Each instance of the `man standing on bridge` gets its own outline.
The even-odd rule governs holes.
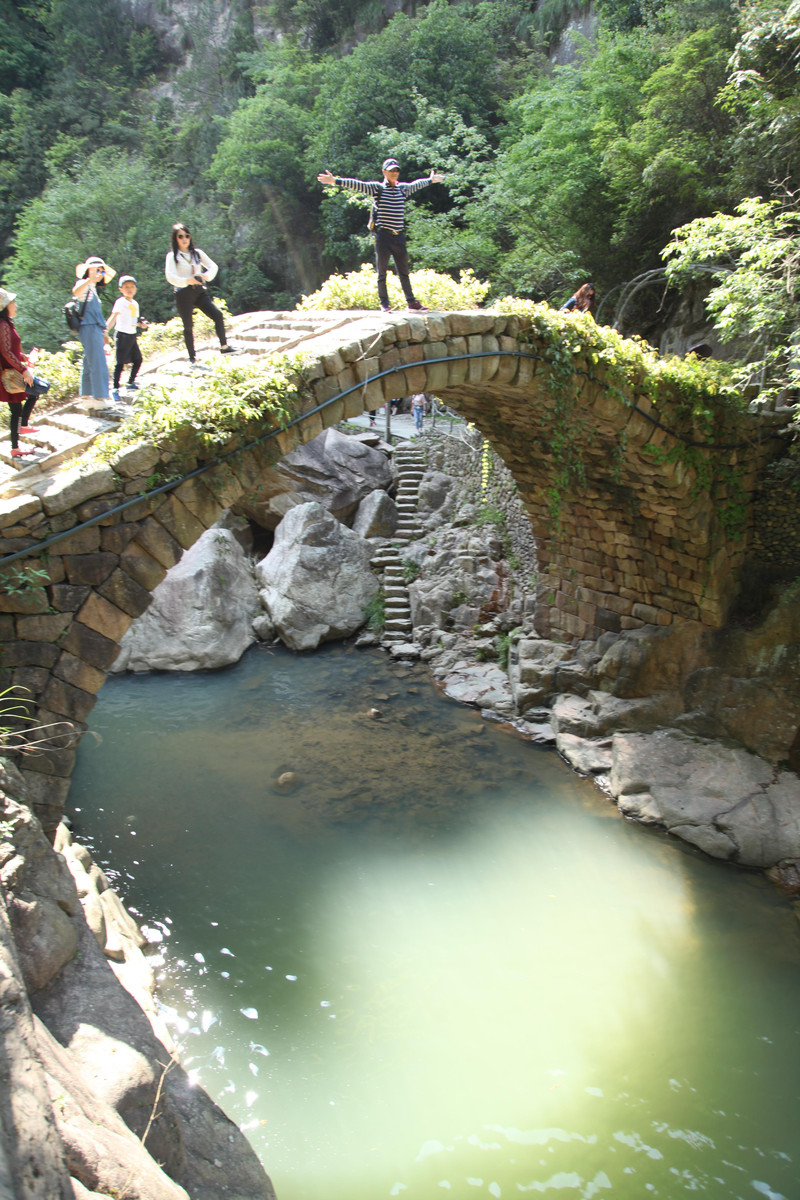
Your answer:
[[[400,168],[395,158],[388,158],[382,164],[383,181],[365,181],[335,176],[327,169],[318,174],[318,181],[327,186],[337,186],[346,190],[373,196],[373,202],[369,225],[375,237],[379,300],[382,312],[391,312],[386,281],[389,260],[393,258],[400,283],[409,309],[413,311],[428,311],[414,296],[409,277],[409,263],[406,245],[404,209],[407,197],[432,183],[442,183],[444,175],[431,171],[429,176],[410,183],[398,183]]]

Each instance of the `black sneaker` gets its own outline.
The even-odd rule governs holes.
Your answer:
[[[220,354],[227,354],[235,352],[233,347],[227,344],[220,347]]]
[[[411,311],[418,311],[425,312],[430,311],[427,307],[422,305],[419,301],[415,300],[408,304],[408,309]]]
[[[387,305],[381,304],[381,311],[385,313],[391,312],[392,310],[390,305]]]

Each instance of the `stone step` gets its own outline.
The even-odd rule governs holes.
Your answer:
[[[390,619],[385,622],[384,628],[389,632],[404,632],[412,630],[412,624],[410,619],[406,620]]]
[[[46,417],[47,423],[72,432],[83,437],[93,436],[113,427],[116,423],[101,417],[97,417],[86,413],[66,409],[61,411],[48,412]]]
[[[86,436],[54,425],[45,423],[35,426],[37,433],[33,434],[21,435],[21,439],[27,443],[42,449],[49,453],[72,448],[77,444],[83,442]]]

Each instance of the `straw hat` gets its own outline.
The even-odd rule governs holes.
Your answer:
[[[0,287],[0,311],[4,311],[7,307],[9,303],[16,299],[16,294],[8,291]]]
[[[116,271],[112,268],[99,256],[91,256],[83,263],[77,264],[75,269],[77,278],[84,278],[90,266],[94,266],[103,267],[106,282],[108,282],[116,276]]]

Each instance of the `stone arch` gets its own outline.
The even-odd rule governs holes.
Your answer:
[[[169,467],[179,447],[142,444],[122,451],[109,464],[61,471],[44,484],[0,501],[0,572],[11,554],[26,552],[30,585],[0,593],[0,672],[3,686],[21,686],[31,693],[40,724],[60,723],[69,735],[57,750],[27,755],[22,767],[34,808],[46,831],[53,832],[60,818],[79,739],[126,628],[147,607],[154,587],[221,512],[258,488],[266,468],[301,442],[308,442],[329,426],[416,390],[435,392],[486,435],[514,476],[532,523],[542,569],[537,620],[541,634],[568,639],[597,637],[601,632],[690,619],[715,628],[723,621],[748,540],[727,538],[716,509],[718,497],[702,487],[698,473],[658,452],[668,440],[669,405],[660,407],[657,421],[642,385],[621,399],[581,360],[568,380],[556,387],[546,346],[537,344],[523,318],[475,312],[396,318],[355,317],[306,345],[309,356],[302,370],[300,414],[290,428],[276,432],[266,425],[262,440],[231,439],[221,461],[191,461],[179,483],[148,493],[155,466]],[[558,400],[567,395],[584,466],[581,495],[564,497],[556,530],[550,503],[558,475]],[[744,483],[751,491],[760,465],[772,451],[765,441],[749,451]],[[736,446],[718,451],[733,466],[740,451]]]

